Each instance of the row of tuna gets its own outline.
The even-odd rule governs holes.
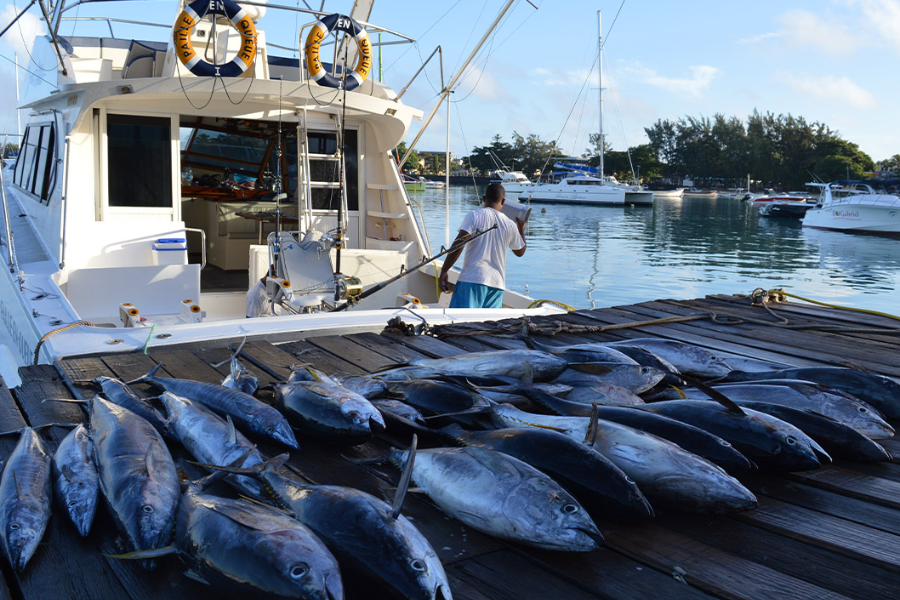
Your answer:
[[[436,553],[419,531],[400,514],[402,490],[393,506],[353,488],[308,485],[279,468],[285,458],[267,460],[240,431],[298,450],[297,436],[340,446],[357,445],[386,430],[398,442],[414,432],[434,448],[395,449],[389,456],[442,510],[478,531],[535,547],[590,552],[603,542],[593,519],[649,518],[657,507],[712,514],[755,508],[756,498],[736,477],[760,468],[783,471],[815,469],[833,455],[858,460],[887,460],[891,457],[875,440],[894,434],[882,415],[900,418],[900,386],[888,378],[840,368],[794,369],[747,359],[723,359],[695,346],[654,338],[616,343],[555,347],[465,354],[445,359],[422,359],[365,377],[331,378],[311,366],[296,367],[286,382],[275,386],[277,409],[253,397],[257,381],[235,361],[223,385],[157,377],[155,369],[137,381],[161,389],[161,411],[116,379],[97,378],[104,397],[90,400],[88,424],[70,433],[51,462],[37,434],[27,429],[7,464],[0,487],[5,550],[20,571],[36,547],[50,511],[50,462],[58,495],[83,536],[88,532],[100,489],[134,558],[149,562],[166,553],[178,553],[191,565],[192,577],[214,584],[241,585],[284,597],[337,598],[343,595],[339,566],[374,575],[405,598],[450,598],[450,589]],[[211,495],[196,485],[181,486],[162,436],[176,438],[199,463],[227,468],[219,474],[241,494],[266,501],[276,508]],[[259,542],[282,534],[287,520],[295,531],[291,546]]]

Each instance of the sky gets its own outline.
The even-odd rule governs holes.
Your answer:
[[[599,131],[597,65],[598,9],[602,14],[604,131],[609,145],[618,150],[648,142],[644,129],[661,119],[723,115],[745,119],[754,111],[803,116],[807,121],[823,123],[878,161],[900,153],[900,118],[896,117],[900,87],[900,0],[757,0],[751,3],[704,0],[530,0],[517,0],[451,93],[450,148],[457,157],[490,143],[495,134],[510,142],[514,132],[557,142],[568,154],[581,155],[588,146],[588,134]],[[502,9],[507,0],[377,0],[369,22],[414,38],[416,43],[383,47],[384,83],[400,91],[439,44],[442,48],[444,81],[448,83]],[[36,7],[0,41],[0,133],[15,132],[15,98],[14,53],[25,63],[30,40],[39,29]],[[179,6],[172,0],[98,4],[78,7],[78,16],[101,15],[171,24]],[[429,114],[437,101],[441,85],[440,66],[435,57],[413,83],[403,101]],[[293,17],[272,11],[257,24],[271,40],[286,46],[296,44],[298,27],[315,20],[307,15]],[[442,150],[447,144],[447,110],[442,107],[416,147],[421,150]],[[131,34],[126,26],[114,25],[117,36],[161,40],[170,35],[165,29],[142,27]],[[61,34],[102,35],[92,23],[63,22]],[[0,21],[4,27],[27,1],[5,2]],[[351,0],[324,0],[325,12],[349,12]],[[278,0],[278,4],[320,9],[322,0]],[[421,124],[414,122],[405,141],[411,142]],[[288,56],[290,52],[271,49],[269,53]],[[383,34],[383,42],[397,39]]]

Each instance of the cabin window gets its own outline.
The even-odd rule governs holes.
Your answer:
[[[14,177],[14,183],[23,189],[35,195],[43,203],[49,204],[49,198],[55,183],[57,170],[56,163],[55,129],[53,124],[48,124],[42,125],[31,125],[26,128],[21,150],[15,166]]]
[[[340,162],[337,153],[337,134],[328,132],[308,132],[311,199],[312,209],[336,211],[341,200],[340,189]],[[344,141],[345,181],[346,186],[348,210],[359,210],[358,174],[358,138],[356,130],[345,130]]]
[[[172,208],[172,164],[170,131],[171,123],[170,118],[107,114],[109,207],[139,207]]]

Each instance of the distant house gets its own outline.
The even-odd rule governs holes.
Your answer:
[[[421,172],[430,173],[444,174],[443,166],[446,155],[446,150],[436,151],[431,151],[419,150],[417,152],[419,159],[419,168]],[[451,171],[453,165],[458,163],[458,159],[455,159],[451,151],[450,156]],[[434,169],[436,163],[442,167],[439,169]]]

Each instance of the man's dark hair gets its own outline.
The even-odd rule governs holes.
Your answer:
[[[485,194],[485,198],[488,204],[494,204],[498,203],[503,195],[504,190],[503,186],[499,183],[494,183],[488,184]]]

